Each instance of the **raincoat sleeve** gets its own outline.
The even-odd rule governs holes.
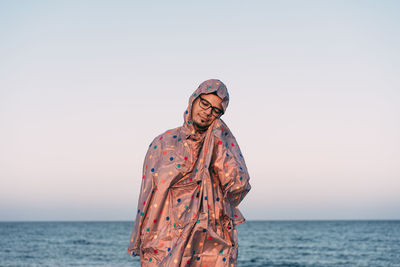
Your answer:
[[[146,154],[143,166],[142,180],[141,185],[140,193],[137,208],[137,213],[136,218],[132,232],[130,242],[128,248],[128,253],[132,256],[139,256],[141,243],[141,226],[145,217],[146,217],[151,199],[154,192],[155,186],[152,173],[152,166],[154,166],[156,161],[160,159],[159,155],[160,148],[160,144],[159,139],[157,136],[150,145]]]
[[[226,130],[221,133],[216,135],[214,145],[214,173],[216,176],[217,180],[219,180],[223,195],[224,214],[232,219],[235,224],[243,223],[246,220],[237,207],[249,191],[250,191],[251,187],[249,183],[249,176],[243,156],[235,139],[229,130]]]

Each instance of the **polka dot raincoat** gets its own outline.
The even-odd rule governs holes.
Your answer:
[[[144,161],[141,187],[136,218],[128,249],[129,254],[133,256],[140,256],[142,266],[235,266],[238,253],[238,243],[236,225],[246,221],[238,208],[239,204],[251,188],[249,181],[249,176],[243,156],[237,142],[226,124],[219,118],[215,119],[204,134],[197,132],[193,126],[191,119],[192,104],[199,95],[215,92],[222,100],[222,106],[225,112],[229,101],[229,95],[226,87],[220,80],[212,79],[202,83],[190,97],[188,106],[184,114],[184,126],[168,130],[155,138],[150,144]]]

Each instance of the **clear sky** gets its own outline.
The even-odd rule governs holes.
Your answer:
[[[141,169],[147,148],[153,138],[164,131],[181,125],[190,94],[206,79],[218,78],[227,85],[231,98],[227,113],[222,117],[232,131],[241,147],[251,178],[252,189],[239,207],[247,219],[400,219],[400,1],[93,1],[0,1],[0,220],[134,220],[141,178]]]

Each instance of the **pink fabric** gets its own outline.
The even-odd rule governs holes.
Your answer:
[[[216,92],[223,101],[222,105],[225,112],[228,105],[229,97],[226,87],[221,81],[213,79],[202,83],[190,97],[188,107],[184,114],[184,125],[167,131],[156,137],[150,145],[144,161],[142,182],[135,224],[133,228],[128,251],[133,256],[140,256],[142,266],[236,266],[238,243],[236,225],[244,222],[245,219],[237,207],[251,188],[249,181],[249,176],[243,156],[235,139],[228,127],[219,117],[209,127],[207,131],[201,134],[194,129],[191,120],[192,103],[201,94]]]

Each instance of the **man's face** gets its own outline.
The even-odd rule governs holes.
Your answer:
[[[221,111],[223,111],[222,104],[222,99],[214,94],[202,94],[196,98],[192,105],[192,118],[193,124],[196,130],[205,131],[218,116],[215,115],[215,109],[212,113],[212,107],[218,108]],[[209,105],[213,106],[206,109],[202,108]],[[199,102],[202,101],[202,103]]]

